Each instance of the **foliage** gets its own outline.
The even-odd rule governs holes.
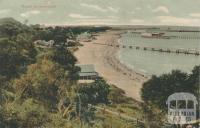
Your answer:
[[[55,28],[51,27],[42,27],[38,25],[33,25],[32,28],[36,31],[34,39],[37,40],[46,40],[44,41],[54,40],[56,44],[61,45],[65,45],[65,44],[67,40],[65,39],[75,39],[74,35],[73,34],[70,30],[69,28],[62,27],[56,26]]]
[[[107,27],[85,27],[87,26],[79,27],[63,27],[59,26],[53,27],[43,27],[39,25],[33,25],[32,27],[35,32],[36,30],[35,38],[33,39],[38,40],[44,40],[48,41],[50,40],[54,40],[57,45],[63,45],[74,46],[71,43],[67,44],[66,45],[67,40],[65,39],[71,39],[75,40],[77,35],[82,33],[85,32],[102,32],[107,30],[111,28]]]
[[[0,19],[0,38],[1,36],[5,37],[3,36],[7,37],[11,37],[10,38],[19,34],[20,33],[24,33],[29,32],[29,30],[28,26],[24,25],[17,21],[12,18],[2,18],[4,19]]]
[[[192,85],[191,88],[192,92],[197,96],[195,97],[200,97],[200,92],[197,91],[200,91],[199,86],[200,88],[200,64],[199,66],[195,66],[194,69],[193,69],[191,74],[189,74],[188,83],[188,85]]]
[[[31,128],[40,127],[44,125],[47,120],[47,117],[45,109],[39,104],[32,99],[27,99],[26,101],[21,104],[15,103],[15,102],[7,104],[0,110],[1,111],[0,126],[4,127],[13,128],[19,128],[17,127],[27,128],[25,127]]]
[[[80,87],[78,89],[79,94],[80,92],[81,97],[83,97],[84,98],[83,102],[86,103],[94,104],[101,103],[108,103],[108,95],[110,91],[109,86],[104,80],[96,80],[96,81],[90,84],[84,85],[86,84],[80,85]]]
[[[178,70],[172,71],[172,72],[168,74],[164,74],[158,77],[156,76],[152,76],[152,78],[145,83],[144,84],[142,90],[142,97],[144,101],[143,110],[146,116],[146,124],[151,127],[157,127],[159,128],[164,121],[162,120],[166,120],[164,114],[165,116],[167,108],[166,103],[167,99],[171,94],[179,92],[185,92],[194,94],[197,98],[199,95],[198,96],[199,84],[199,76],[200,66],[195,66],[191,74],[189,74],[182,72]]]
[[[22,66],[22,62],[23,63],[25,59],[20,53],[19,49],[17,49],[17,46],[15,42],[11,41],[8,39],[1,39],[0,42],[0,68],[1,66],[0,70],[0,74],[3,76],[7,76],[8,78],[8,79],[12,77],[17,75],[18,73],[19,67]]]
[[[190,74],[192,75],[189,75],[178,70],[175,70],[168,74],[164,74],[158,77],[156,76],[152,76],[152,78],[143,85],[142,92],[142,97],[145,102],[150,102],[156,105],[161,109],[166,108],[166,103],[165,103],[169,95],[170,95],[177,92],[186,92],[195,94],[195,90],[196,86],[194,80],[193,83],[191,81],[198,78],[198,75]],[[198,70],[197,66],[194,70]],[[196,71],[193,71],[194,74]]]
[[[142,106],[143,112],[145,116],[144,115],[145,121],[145,125],[146,127],[155,128],[160,128],[164,123],[165,121],[166,123],[166,120],[163,115],[164,115],[166,114],[155,105],[153,104],[148,103],[150,104],[143,104]]]
[[[57,48],[56,48],[50,51],[43,53],[38,56],[38,61],[42,60],[43,59],[47,59],[59,64],[60,66],[66,70],[66,74],[68,75],[71,80],[77,80],[78,78],[78,72],[80,69],[80,68],[75,66],[76,61],[77,61],[76,59],[71,52],[67,49],[63,47],[59,47]]]
[[[45,60],[45,59],[40,62],[36,64],[31,64],[33,65],[28,66],[28,70],[26,74],[22,75],[20,78],[15,81],[15,87],[17,92],[22,99],[25,98],[35,98],[44,102],[45,104],[46,102],[49,106],[51,104],[52,106],[58,102],[58,92],[59,88],[62,88],[62,86],[66,86],[66,82],[64,82],[66,78],[65,75],[64,71],[63,69],[59,67],[59,65],[48,60]]]
[[[10,78],[18,76],[23,70],[25,66],[31,63],[33,63],[36,55],[36,51],[32,43],[32,36],[31,31],[32,29],[25,25],[24,25],[17,21],[11,18],[0,19],[0,61],[0,75],[5,76],[9,79],[6,80],[9,80]]]
[[[129,98],[125,96],[125,94],[124,90],[118,88],[113,85],[112,87],[111,85],[111,89],[109,90],[111,90],[108,96],[108,100],[109,99],[111,103],[116,104],[127,103],[131,100]]]

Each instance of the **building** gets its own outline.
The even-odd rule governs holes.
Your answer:
[[[80,34],[79,34],[77,38],[78,41],[89,42],[92,40],[92,34],[88,33],[89,32],[85,32]]]
[[[77,64],[76,66],[80,67],[81,70],[79,72],[79,80],[94,80],[99,78],[99,76],[97,72],[95,70],[94,65],[90,64],[80,65],[82,64]]]
[[[35,45],[40,46],[53,47],[55,44],[54,40],[44,41],[46,40],[36,40],[34,43]]]

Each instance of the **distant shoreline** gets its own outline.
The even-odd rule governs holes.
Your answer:
[[[120,62],[116,56],[119,49],[105,45],[98,45],[94,43],[104,43],[109,45],[113,45],[117,43],[120,36],[124,31],[117,31],[109,30],[111,31],[102,32],[97,34],[96,39],[91,41],[92,42],[79,42],[84,45],[78,48],[80,49],[75,52],[75,57],[76,55],[79,64],[94,64],[95,68],[95,69],[108,83],[113,84],[118,87],[125,91],[126,95],[127,96],[135,99],[139,101],[141,101],[140,91],[143,83],[148,79],[142,74],[140,74],[136,72]]]

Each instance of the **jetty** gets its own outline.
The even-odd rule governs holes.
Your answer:
[[[193,49],[177,48],[167,48],[155,47],[145,46],[129,45],[125,45],[115,44],[117,45],[102,43],[94,43],[92,44],[103,45],[119,48],[135,49],[138,50],[150,51],[164,53],[169,53],[184,54],[199,56],[200,54],[200,49]]]

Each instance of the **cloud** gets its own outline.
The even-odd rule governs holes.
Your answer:
[[[135,11],[131,11],[130,14],[135,14]]]
[[[139,25],[140,24],[144,24],[144,20],[140,19],[131,19],[130,22],[132,24]]]
[[[73,18],[82,19],[86,19],[97,18],[94,16],[88,16],[74,13],[70,13],[69,16],[69,17]]]
[[[88,25],[104,25],[113,24],[117,24],[118,19],[117,21],[117,19],[113,19],[101,18],[97,18],[95,19],[83,19],[77,20],[75,24]]]
[[[152,11],[154,12],[161,12],[169,14],[167,13],[169,13],[169,9],[167,7],[163,6],[159,6]]]
[[[52,10],[49,10],[45,13],[50,14],[54,13],[53,12]]]
[[[191,17],[199,17],[200,19],[200,13],[193,13],[189,14]]]
[[[5,14],[10,12],[12,10],[6,9],[2,9],[4,10],[0,10],[0,14]]]
[[[116,13],[119,11],[119,8],[115,8],[110,6],[103,8],[98,5],[91,4],[81,3],[80,5],[84,7],[85,7],[96,10],[102,12],[108,12],[108,11]]]
[[[115,19],[119,19],[119,17],[115,16],[108,16],[108,18]]]
[[[108,10],[112,11],[110,12],[118,13],[119,11],[119,9],[114,8],[110,6],[108,6]]]
[[[147,5],[147,8],[150,9],[151,9],[151,5]]]
[[[134,9],[138,10],[141,10],[141,7],[137,7]]]
[[[32,15],[36,15],[42,13],[40,11],[36,10],[30,10],[32,11],[28,11],[20,14],[21,17],[23,17],[27,18],[31,16]]]
[[[96,10],[103,12],[106,12],[107,10],[107,9],[100,7],[101,6],[91,4],[81,3],[80,5],[84,7],[90,8]]]
[[[77,18],[76,19],[72,25],[81,25],[79,24],[84,25],[99,25],[112,24],[116,24],[119,19],[119,17],[115,16],[107,16],[107,18],[99,18],[95,16],[91,16],[85,15],[75,13],[71,13],[70,12],[69,17],[73,18]]]
[[[160,21],[160,24],[169,25],[182,25],[195,26],[199,26],[200,24],[200,19],[186,18],[171,16],[159,16],[155,18]]]

